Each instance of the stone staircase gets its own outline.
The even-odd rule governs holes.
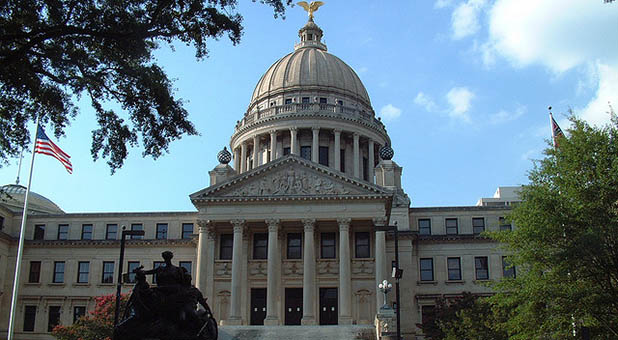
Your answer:
[[[348,325],[344,326],[219,326],[219,340],[250,340],[254,339],[265,340],[325,340],[329,339],[344,340],[376,340],[375,329],[372,325]]]

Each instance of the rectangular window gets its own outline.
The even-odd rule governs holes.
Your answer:
[[[168,224],[166,223],[157,223],[156,228],[156,239],[167,239],[168,228]]]
[[[190,261],[180,261],[179,263],[179,267],[183,268],[186,270],[187,274],[192,275],[192,262]]]
[[[343,106],[344,104],[343,100],[337,100],[337,105]]]
[[[363,167],[363,180],[367,181],[369,180],[368,175],[368,161],[367,157],[363,157],[362,161]]]
[[[484,218],[473,218],[472,221],[473,228],[473,232],[475,235],[479,235],[481,233],[485,231],[485,222]]]
[[[425,323],[435,318],[434,312],[435,308],[435,306],[431,305],[423,305],[421,308],[421,313],[422,321],[420,322]]]
[[[153,269],[155,269],[164,265],[165,262],[161,261],[154,261],[153,264]],[[157,276],[153,274],[152,279],[153,284],[156,284],[157,282],[156,280]]]
[[[323,97],[320,97],[319,99],[319,103],[322,104],[327,104],[327,98]]]
[[[431,220],[429,219],[420,219],[418,220],[419,234],[422,235],[431,235]]]
[[[64,261],[55,261],[54,264],[53,280],[51,281],[54,283],[64,283],[64,279],[65,263]]]
[[[36,226],[35,224],[34,235],[33,239],[36,240],[42,240],[44,239],[45,229],[45,225],[43,224],[37,224]]]
[[[182,238],[184,239],[188,239],[192,238],[194,226],[193,223],[183,223],[182,226]]]
[[[447,218],[446,221],[446,231],[447,235],[457,235],[458,233],[458,222],[456,218]]]
[[[138,261],[129,261],[128,264],[128,278],[127,283],[135,283],[135,273],[133,273],[133,269],[134,270],[140,266],[140,262]]]
[[[143,230],[143,225],[140,223],[136,223],[138,224],[131,224],[131,230],[134,231],[139,231]],[[131,235],[130,238],[133,239],[143,239],[144,237],[140,235]]]
[[[340,152],[340,170],[341,172],[345,172],[345,149],[341,149]]]
[[[462,280],[461,269],[461,261],[459,257],[448,257],[447,260],[448,276],[448,280]]]
[[[292,104],[292,98],[286,98],[285,100],[285,104]]]
[[[488,258],[486,257],[475,257],[475,272],[476,280],[487,280],[489,279],[488,266]]]
[[[66,240],[68,239],[68,235],[69,225],[67,224],[59,224],[58,226],[58,230],[57,239],[60,240]]]
[[[433,258],[421,258],[420,261],[420,277],[421,281],[434,281],[433,262]]]
[[[31,261],[30,264],[29,279],[28,283],[39,283],[40,278],[41,262],[39,261]]]
[[[106,229],[106,240],[115,240],[117,239],[118,229],[118,225],[116,224],[107,224]]]
[[[2,230],[4,226],[4,217],[2,216],[0,216],[0,230]]]
[[[370,236],[369,232],[355,232],[355,252],[356,258],[370,258]]]
[[[82,317],[86,314],[86,307],[84,306],[74,306],[73,311],[73,322],[74,324]]]
[[[329,166],[329,148],[326,146],[320,146],[319,149],[319,164],[327,166]]]
[[[506,256],[502,257],[503,277],[510,278],[516,278],[516,272],[515,268],[508,260]]]
[[[113,283],[114,281],[114,267],[115,265],[113,261],[104,261],[103,263],[102,276],[101,282],[104,283]]]
[[[307,104],[310,103],[310,97],[302,97],[302,99],[301,99],[303,104]]]
[[[285,155],[289,155],[291,152],[291,148],[289,147],[284,147],[283,149],[283,153],[284,157]]]
[[[499,227],[500,231],[510,231],[512,230],[512,226],[511,225],[505,218],[506,217],[499,217]]]
[[[47,332],[51,332],[55,326],[59,325],[60,321],[60,311],[61,307],[59,306],[49,306],[48,325]]]
[[[336,258],[336,233],[330,232],[325,233],[321,233],[321,258],[326,259],[332,259]]]
[[[84,240],[92,240],[93,228],[92,224],[83,224],[82,227],[81,239]]]
[[[310,160],[312,155],[311,146],[301,146],[300,151],[300,156],[305,159]]]
[[[287,259],[301,259],[302,255],[302,233],[287,233]]]
[[[233,234],[221,234],[220,239],[220,260],[231,260],[232,258],[233,246]]]
[[[27,306],[29,305],[25,306],[24,318],[23,329],[24,332],[33,332],[35,328],[36,312],[37,306]]]
[[[78,271],[77,282],[80,283],[86,283],[88,282],[89,270],[89,262],[84,261],[84,262],[79,261],[81,262],[78,262]]]
[[[253,259],[267,259],[268,238],[268,234],[266,233],[255,233],[253,239]]]

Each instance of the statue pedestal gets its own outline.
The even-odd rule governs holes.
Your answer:
[[[380,309],[375,319],[376,332],[377,340],[385,340],[396,339],[396,314],[393,308],[387,305],[383,305]]]

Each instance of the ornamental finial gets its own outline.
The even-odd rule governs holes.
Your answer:
[[[308,13],[309,19],[309,21],[313,21],[314,16],[313,13],[317,11],[320,6],[324,5],[324,2],[320,1],[313,1],[308,4],[306,1],[301,1],[297,3],[297,4],[304,8]]]

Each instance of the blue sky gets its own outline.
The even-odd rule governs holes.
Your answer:
[[[315,21],[324,31],[324,40],[330,52],[348,63],[358,74],[368,91],[376,114],[382,117],[393,143],[396,162],[404,168],[403,185],[414,206],[440,206],[473,205],[479,197],[490,197],[498,186],[525,184],[534,159],[539,159],[550,135],[547,106],[552,104],[554,114],[561,125],[567,125],[565,115],[570,106],[580,116],[596,125],[609,121],[607,101],[618,104],[618,3],[604,4],[602,0],[539,0],[333,1],[328,2],[315,13]],[[176,45],[174,51],[164,46],[157,54],[158,61],[175,81],[176,94],[185,100],[190,117],[202,135],[185,138],[172,144],[169,153],[156,160],[141,158],[141,149],[133,149],[123,168],[112,176],[104,160],[93,161],[90,155],[91,133],[96,123],[87,101],[83,101],[80,114],[67,130],[67,136],[55,142],[72,156],[74,173],[70,176],[57,160],[37,155],[32,190],[51,199],[67,212],[136,211],[175,211],[194,210],[187,195],[208,186],[208,171],[217,166],[216,153],[228,144],[235,122],[243,116],[255,85],[270,65],[293,49],[298,30],[308,18],[299,6],[287,9],[286,20],[274,19],[270,7],[241,0],[238,9],[244,17],[245,32],[240,45],[234,46],[225,38],[210,41],[210,57],[198,62],[191,47]],[[14,183],[17,172],[17,159],[0,169],[0,184]],[[26,185],[30,158],[29,153],[24,159],[20,182]]]

